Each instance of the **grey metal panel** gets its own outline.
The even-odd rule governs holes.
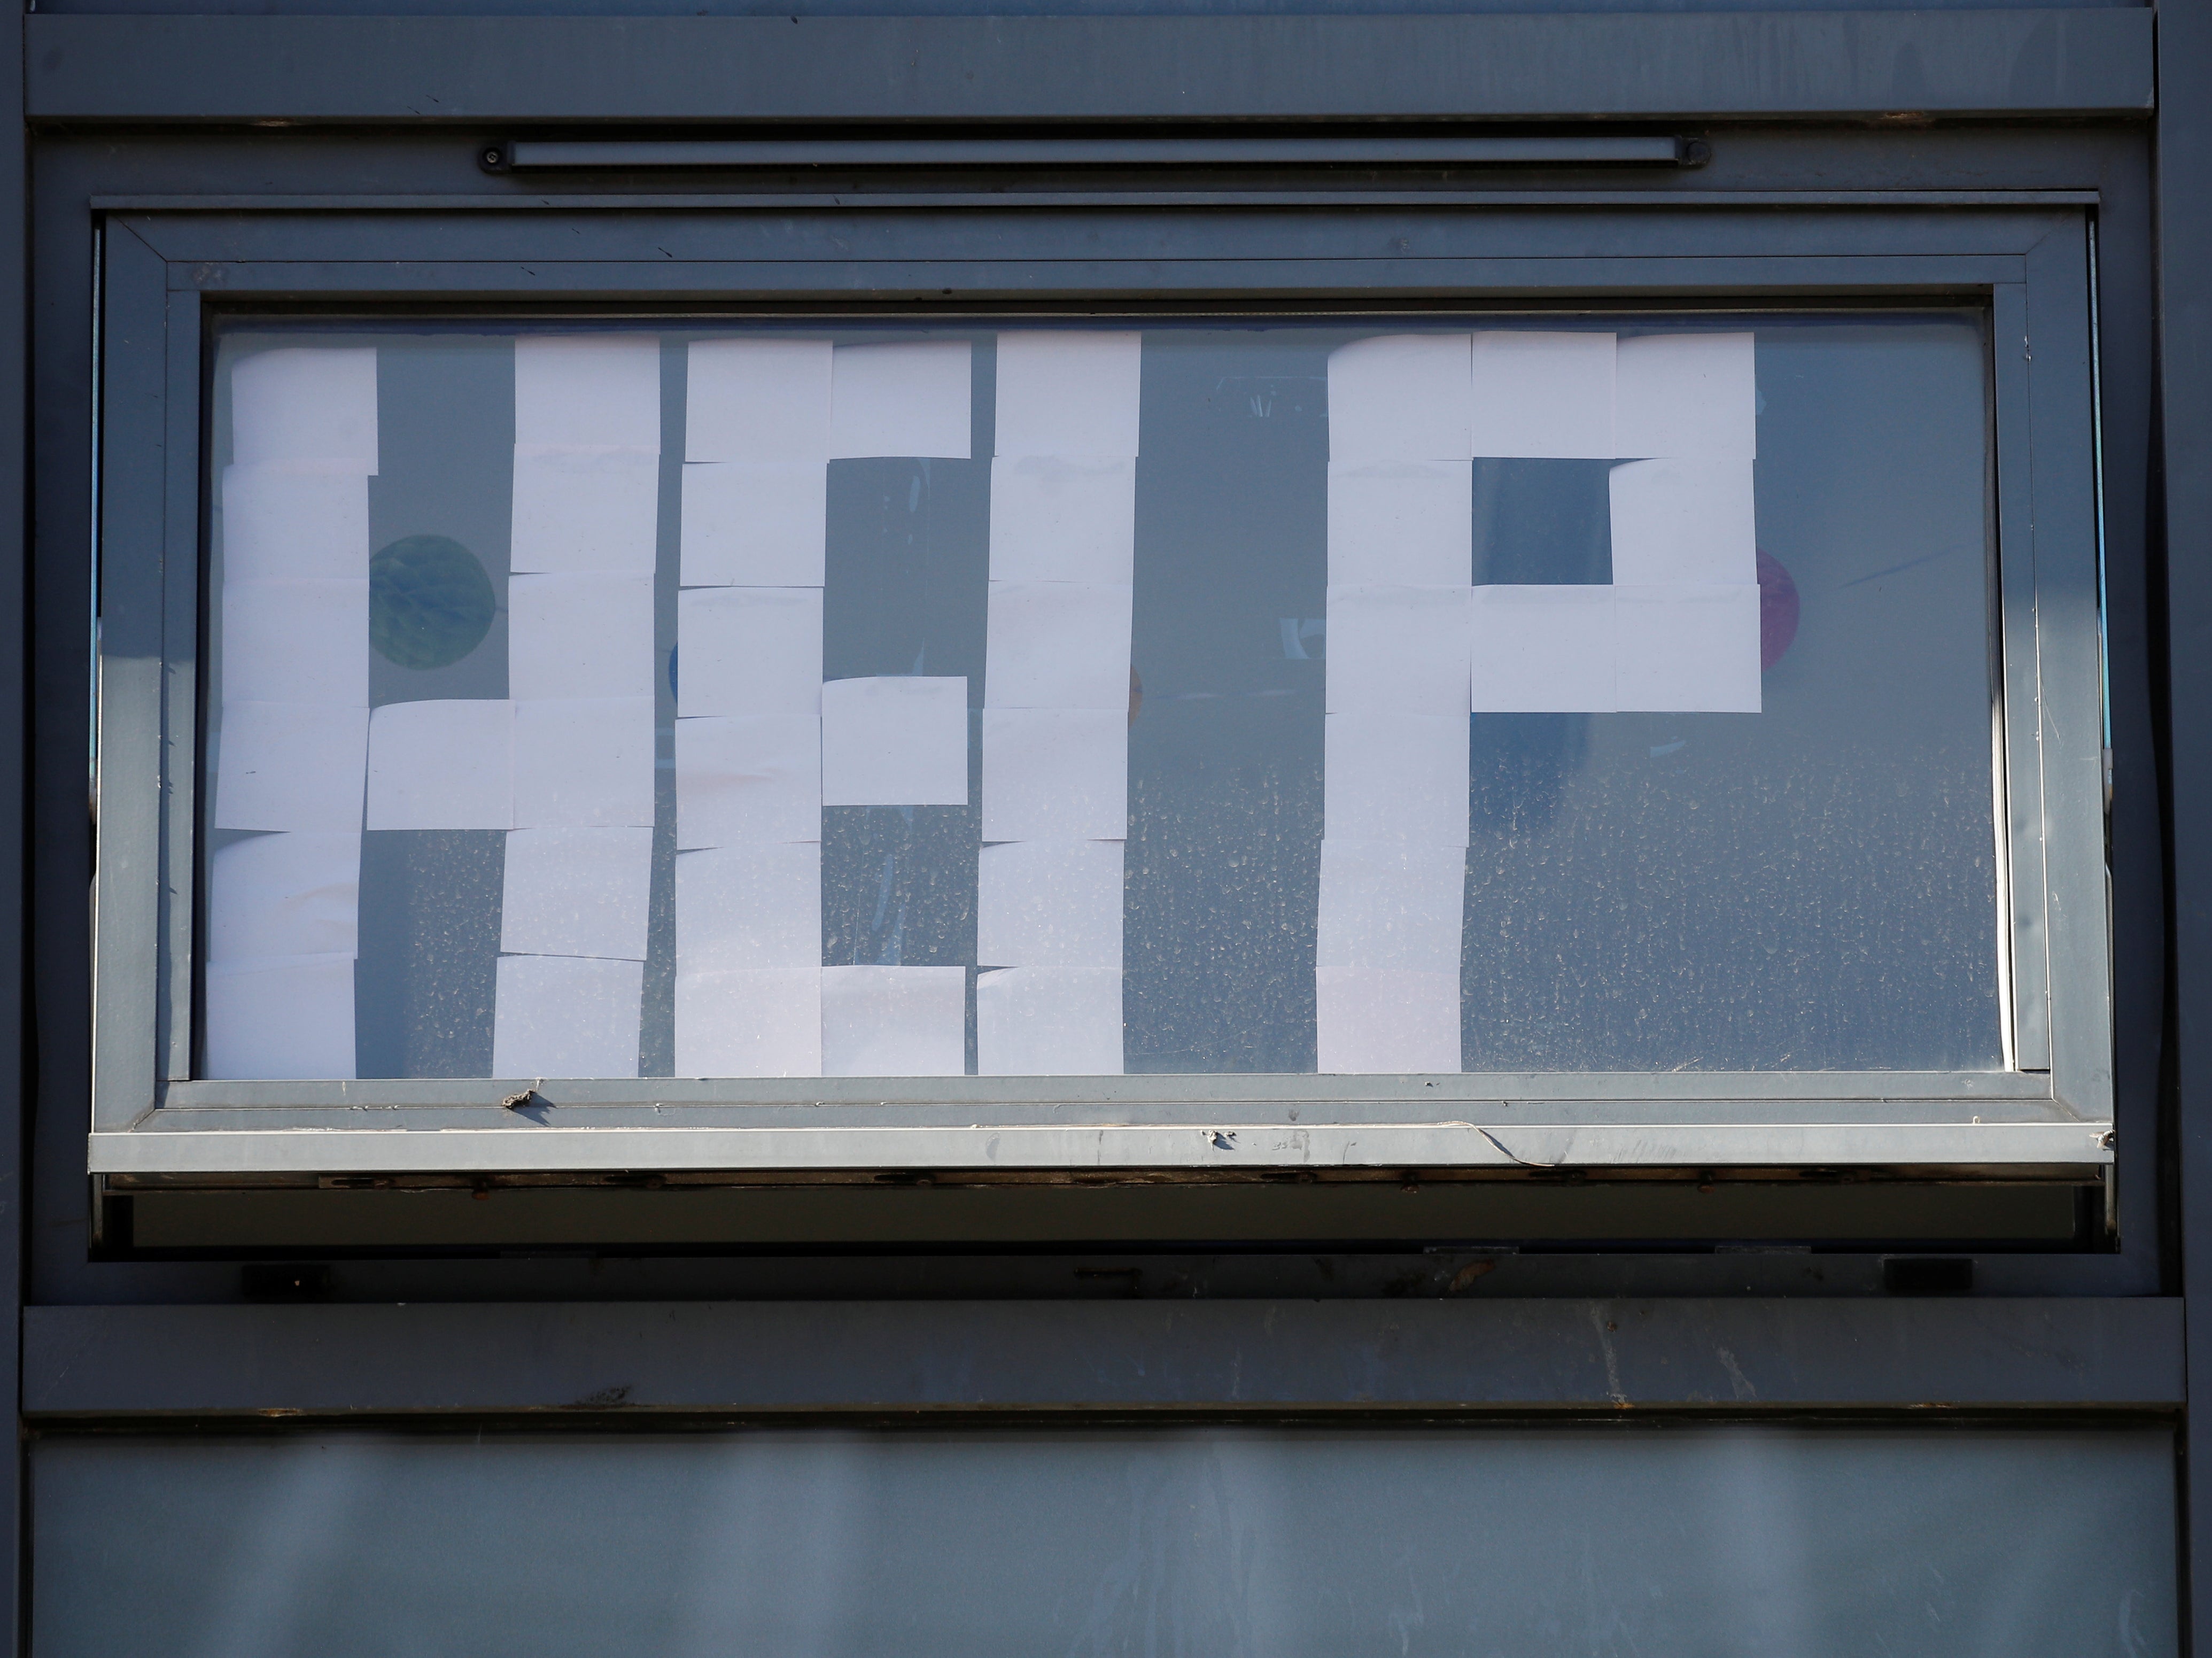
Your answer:
[[[1673,166],[1686,162],[1686,142],[1668,137],[1361,137],[1030,139],[1018,146],[1022,164],[1038,166],[1285,166],[1296,164],[1535,166]],[[502,166],[510,170],[848,167],[932,167],[1000,164],[1009,159],[1003,142],[980,138],[833,139],[707,141],[516,141],[502,147]]]
[[[1891,113],[2143,113],[2154,106],[2150,12],[2113,10],[1485,16],[907,18],[118,17],[35,15],[27,19],[29,112],[33,119],[151,121],[1052,120],[1415,118],[1815,116]]]
[[[166,799],[166,838],[162,847],[155,1039],[165,1080],[190,1077],[194,1040],[192,953],[195,933],[200,612],[201,477],[200,306],[195,295],[172,292],[168,306],[166,416],[167,425],[161,601],[164,641],[161,736]]]
[[[1750,1300],[1385,1303],[860,1303],[32,1308],[25,1315],[24,1409],[30,1417],[605,1411],[691,1412],[1436,1409],[1928,1407],[2172,1407],[2182,1400],[2180,1308],[2173,1300]]]

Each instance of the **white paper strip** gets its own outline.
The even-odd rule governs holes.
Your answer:
[[[1000,456],[993,461],[989,514],[989,567],[994,580],[1031,582],[1090,582],[1127,585],[1133,581],[1136,464],[1130,459],[1072,459],[1049,455]]]
[[[1123,1071],[1123,1017],[1120,969],[1039,967],[981,972],[976,980],[978,1074],[1012,1076],[1116,1075]]]
[[[1659,459],[1626,463],[1610,469],[1609,482],[1613,576],[1615,583],[1631,586],[1678,582],[1755,584],[1757,579],[1753,463],[1745,459]]]
[[[1614,450],[1615,336],[1611,333],[1533,331],[1477,331],[1473,337],[1473,455],[1486,458],[1609,459]]]
[[[1122,963],[1124,899],[1124,843],[1118,841],[1022,841],[983,847],[978,864],[977,962],[983,965],[1055,966],[1119,969]]]
[[[238,359],[230,376],[232,463],[240,466],[295,461],[342,462],[362,474],[378,471],[377,359],[374,347],[286,347],[256,353]]]
[[[781,338],[739,338],[699,341],[689,346],[685,459],[693,462],[823,462],[828,457],[832,349],[829,341]]]
[[[1703,457],[1749,460],[1756,455],[1757,397],[1753,334],[1739,332],[1719,334],[1656,334],[1620,340],[1616,364],[1615,452],[1622,458]]]
[[[676,859],[676,950],[678,973],[690,974],[733,969],[816,968],[822,963],[821,849],[818,844],[761,842],[679,853]]]
[[[508,581],[508,678],[511,695],[518,700],[651,696],[654,689],[653,587],[648,574],[517,574]]]
[[[653,831],[650,828],[519,829],[506,838],[500,949],[507,954],[586,957],[643,961],[647,949]]]
[[[823,646],[823,590],[818,587],[732,586],[686,590],[678,596],[678,713],[685,716],[787,714],[819,716],[822,704]]]
[[[1376,968],[1322,966],[1316,969],[1317,1070],[1323,1074],[1455,1073],[1462,1069],[1462,1023],[1459,974]]]
[[[650,827],[653,822],[654,762],[653,698],[640,697],[520,701],[514,703],[514,827]]]
[[[350,580],[224,581],[222,599],[222,682],[223,701],[318,703],[364,709],[368,706],[369,581],[357,577]]]
[[[1469,667],[1469,589],[1466,586],[1331,586],[1328,591],[1326,694],[1328,712],[1394,714],[1430,716],[1465,714]]]
[[[837,346],[833,353],[830,458],[902,457],[969,458],[972,449],[971,413],[972,348],[966,340],[938,340],[895,343]]]
[[[492,1073],[500,1078],[628,1078],[638,1074],[643,968],[640,962],[552,956],[504,955],[497,961]]]
[[[860,966],[828,966],[821,970],[821,1073],[825,1076],[896,1078],[964,1075],[966,1069],[966,969],[960,967]]]
[[[822,804],[829,805],[966,805],[969,802],[969,705],[966,677],[882,677],[830,681],[822,687]]]
[[[1466,459],[1473,452],[1469,335],[1435,333],[1373,337],[1339,348],[1329,355],[1328,367],[1331,461]]]
[[[354,831],[362,825],[362,781],[370,717],[364,708],[285,702],[226,702],[223,707],[216,756],[216,829]]]
[[[510,567],[514,571],[651,574],[656,564],[659,457],[654,450],[641,448],[518,448],[514,452]]]
[[[798,969],[734,970],[678,975],[675,986],[675,1072],[683,1077],[811,1077],[821,1073],[821,969],[810,966]]]
[[[1477,587],[1474,594],[1470,705],[1474,712],[1612,712],[1619,707],[1613,587],[1603,585],[1498,585]]]
[[[608,446],[657,452],[660,446],[661,349],[657,336],[625,331],[584,335],[521,335],[515,342],[515,443],[519,446]]]
[[[679,847],[686,850],[765,841],[816,842],[821,838],[821,720],[786,715],[741,718],[719,717],[677,720],[674,732]]]
[[[997,342],[994,453],[1000,457],[1133,458],[1139,454],[1142,334],[1133,331],[1002,331]]]
[[[514,827],[513,756],[514,707],[508,701],[455,700],[392,703],[374,710],[368,721],[368,803],[366,826],[371,829],[506,829]]]
[[[1464,848],[1468,842],[1469,730],[1465,713],[1449,718],[1343,714],[1325,716],[1324,834],[1328,840],[1388,841]]]
[[[1127,586],[1062,582],[1018,583],[993,580],[988,588],[985,702],[992,708],[1085,708],[1128,710],[1133,590]]]
[[[1125,839],[1127,832],[1127,716],[1125,710],[1068,710],[986,709],[981,715],[982,760],[981,836],[986,841]]]
[[[822,586],[825,576],[827,461],[690,464],[684,468],[680,564],[684,586]]]
[[[356,1074],[353,955],[333,953],[207,963],[204,971],[206,1075],[224,1079],[348,1079]]]
[[[1316,962],[1322,967],[1384,968],[1458,975],[1461,961],[1466,855],[1462,848],[1386,841],[1357,841],[1329,838],[1322,841]]]
[[[1464,586],[1472,573],[1472,461],[1330,462],[1328,504],[1328,570],[1331,586]]]
[[[1760,597],[1757,586],[1679,585],[1615,587],[1619,707],[1624,711],[1756,713],[1761,709]]]
[[[281,463],[225,468],[222,476],[222,578],[225,583],[279,579],[366,579],[369,570],[368,472],[334,463]]]
[[[247,961],[264,957],[327,955],[352,957],[356,951],[361,837],[358,833],[295,832],[257,835],[219,848],[210,861],[207,934],[210,962]]]

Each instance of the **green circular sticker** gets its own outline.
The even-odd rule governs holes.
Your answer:
[[[374,554],[371,566],[371,642],[382,657],[402,668],[425,670],[447,666],[463,659],[480,645],[489,630],[496,606],[492,584],[479,560],[461,544],[443,536],[419,535],[398,540]]]

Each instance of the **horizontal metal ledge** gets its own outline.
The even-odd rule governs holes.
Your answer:
[[[30,1307],[24,1312],[23,1411],[34,1419],[555,1412],[643,1413],[1018,1411],[1617,1410],[1626,1408],[2174,1408],[2183,1399],[2181,1303],[2173,1299],[1745,1300],[1634,1300],[791,1303],[123,1307]]]
[[[1664,137],[1367,137],[1345,136],[1317,138],[1134,138],[1025,140],[909,138],[892,140],[745,140],[684,142],[512,142],[484,149],[481,158],[488,171],[618,169],[853,167],[862,168],[1330,166],[1395,167],[1671,167],[1703,165],[1711,152],[1704,141]]]

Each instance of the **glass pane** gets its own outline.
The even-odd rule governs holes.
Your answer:
[[[1974,314],[1252,317],[986,325],[809,320],[605,326],[237,327],[222,337],[214,376],[201,1074],[234,1077],[1002,1075],[1994,1067],[2001,1064],[1985,350]]]

